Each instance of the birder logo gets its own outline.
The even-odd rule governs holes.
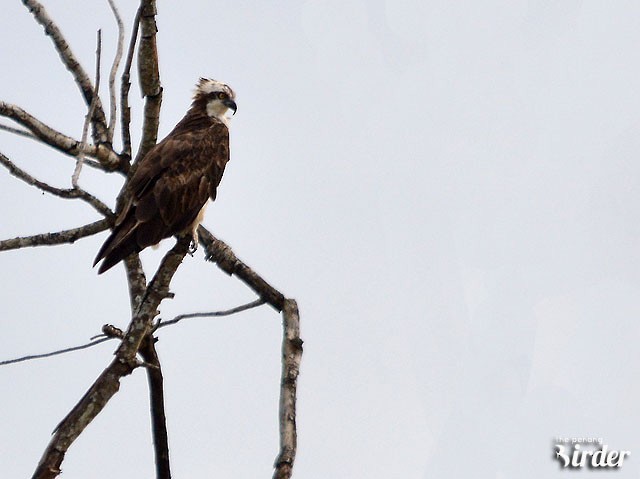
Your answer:
[[[554,457],[560,464],[561,468],[574,469],[581,469],[586,467],[590,469],[605,468],[618,468],[622,467],[624,460],[630,456],[630,451],[610,449],[608,445],[604,444],[602,438],[563,438],[559,437],[555,439],[554,450]]]

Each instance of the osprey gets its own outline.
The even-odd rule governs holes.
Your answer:
[[[186,114],[165,139],[158,143],[140,160],[134,173],[124,185],[122,193],[124,203],[118,215],[112,232],[99,251],[93,265],[103,260],[98,273],[103,273],[128,256],[171,236],[191,232],[194,243],[193,248],[197,247],[197,228],[203,216],[208,199],[215,200],[217,188],[221,180],[225,166],[229,159],[229,139],[228,120],[225,115],[229,109],[236,113],[235,92],[225,84],[214,80],[202,78],[198,82],[191,107]]]

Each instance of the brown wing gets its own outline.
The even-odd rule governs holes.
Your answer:
[[[137,252],[166,238],[184,232],[191,227],[209,197],[215,199],[217,189],[229,157],[228,129],[221,123],[216,123],[212,126],[192,131],[174,132],[152,149],[141,161],[136,171],[125,186],[128,199],[117,219],[115,228],[97,255],[94,264],[104,259],[98,273],[102,273],[132,253]]]

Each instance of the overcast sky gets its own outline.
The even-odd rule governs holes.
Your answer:
[[[299,302],[305,351],[299,385],[297,478],[523,478],[564,477],[551,447],[556,437],[601,438],[612,449],[632,451],[616,478],[637,478],[640,471],[640,348],[640,162],[640,56],[640,3],[629,1],[407,1],[227,2],[158,0],[159,53],[164,94],[159,136],[166,135],[187,110],[196,80],[202,75],[228,82],[237,92],[238,111],[232,122],[231,159],[214,205],[209,207],[204,223],[269,282]],[[230,318],[187,322],[161,331],[158,346],[165,373],[173,477],[269,477],[276,453],[281,324],[280,315],[265,307]],[[98,276],[90,264],[106,233],[70,245],[0,253],[0,360],[83,343],[108,322],[124,328],[130,318],[123,267]],[[115,344],[109,342],[91,350],[0,368],[0,468],[6,478],[30,477],[55,427],[111,359]],[[5,2],[0,20],[0,99],[19,105],[57,129],[79,139],[86,110],[76,87],[43,32],[20,1]],[[136,370],[69,452],[63,465],[65,478],[153,477],[145,374]],[[86,205],[45,195],[0,171],[0,239],[70,228],[99,219]],[[203,260],[201,251],[186,259],[172,285],[176,298],[161,305],[162,318],[193,311],[226,309],[255,299],[248,289]],[[115,28],[106,1],[42,0],[88,71],[93,71],[96,29],[103,28],[103,70],[114,52]],[[37,177],[62,187],[70,186],[73,160],[0,131],[0,151]],[[85,169],[80,184],[112,206],[123,179]],[[174,240],[166,240],[158,252],[143,253],[144,266],[152,270]],[[136,141],[141,121],[141,105],[135,82],[131,92]],[[119,1],[129,34],[137,2]],[[606,471],[589,470],[589,478],[609,477]]]

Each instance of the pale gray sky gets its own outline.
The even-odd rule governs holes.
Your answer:
[[[623,1],[434,1],[212,2],[158,2],[159,47],[164,94],[160,133],[164,137],[187,110],[195,81],[202,75],[226,81],[236,90],[239,109],[232,123],[232,157],[216,200],[203,222],[269,281],[300,303],[305,354],[299,384],[299,445],[296,478],[541,478],[567,475],[552,458],[554,437],[602,437],[610,448],[632,451],[616,478],[636,478],[640,470],[640,388],[638,384],[640,313],[639,83],[640,3]],[[277,449],[277,410],[281,331],[279,315],[266,308],[227,319],[195,321],[160,332],[159,351],[164,363],[173,477],[269,477]],[[99,277],[90,265],[105,233],[73,245],[0,253],[3,286],[0,291],[0,360],[82,343],[106,322],[124,326],[129,316],[122,266]],[[0,468],[6,477],[29,477],[48,441],[51,431],[110,360],[114,343],[87,351],[0,369]],[[80,95],[43,32],[20,2],[5,2],[0,20],[0,98],[19,105],[64,132],[79,138],[85,111]],[[67,455],[64,478],[151,477],[153,472],[145,375],[137,370]],[[0,171],[1,239],[71,227],[98,219],[90,207],[46,196]],[[186,260],[172,286],[177,298],[162,304],[162,318],[199,310],[223,309],[254,299],[249,290],[202,260],[201,252]],[[103,28],[105,68],[113,50],[115,31],[106,1],[43,1],[89,72],[93,70],[96,29]],[[25,169],[59,186],[69,186],[73,161],[0,131],[0,150]],[[111,205],[122,180],[85,170],[80,183]],[[141,106],[135,83],[132,91],[134,126],[140,126]],[[129,32],[136,2],[119,2]],[[160,251],[142,254],[150,269],[172,242],[166,241]],[[606,472],[590,470],[589,478],[605,477]]]

